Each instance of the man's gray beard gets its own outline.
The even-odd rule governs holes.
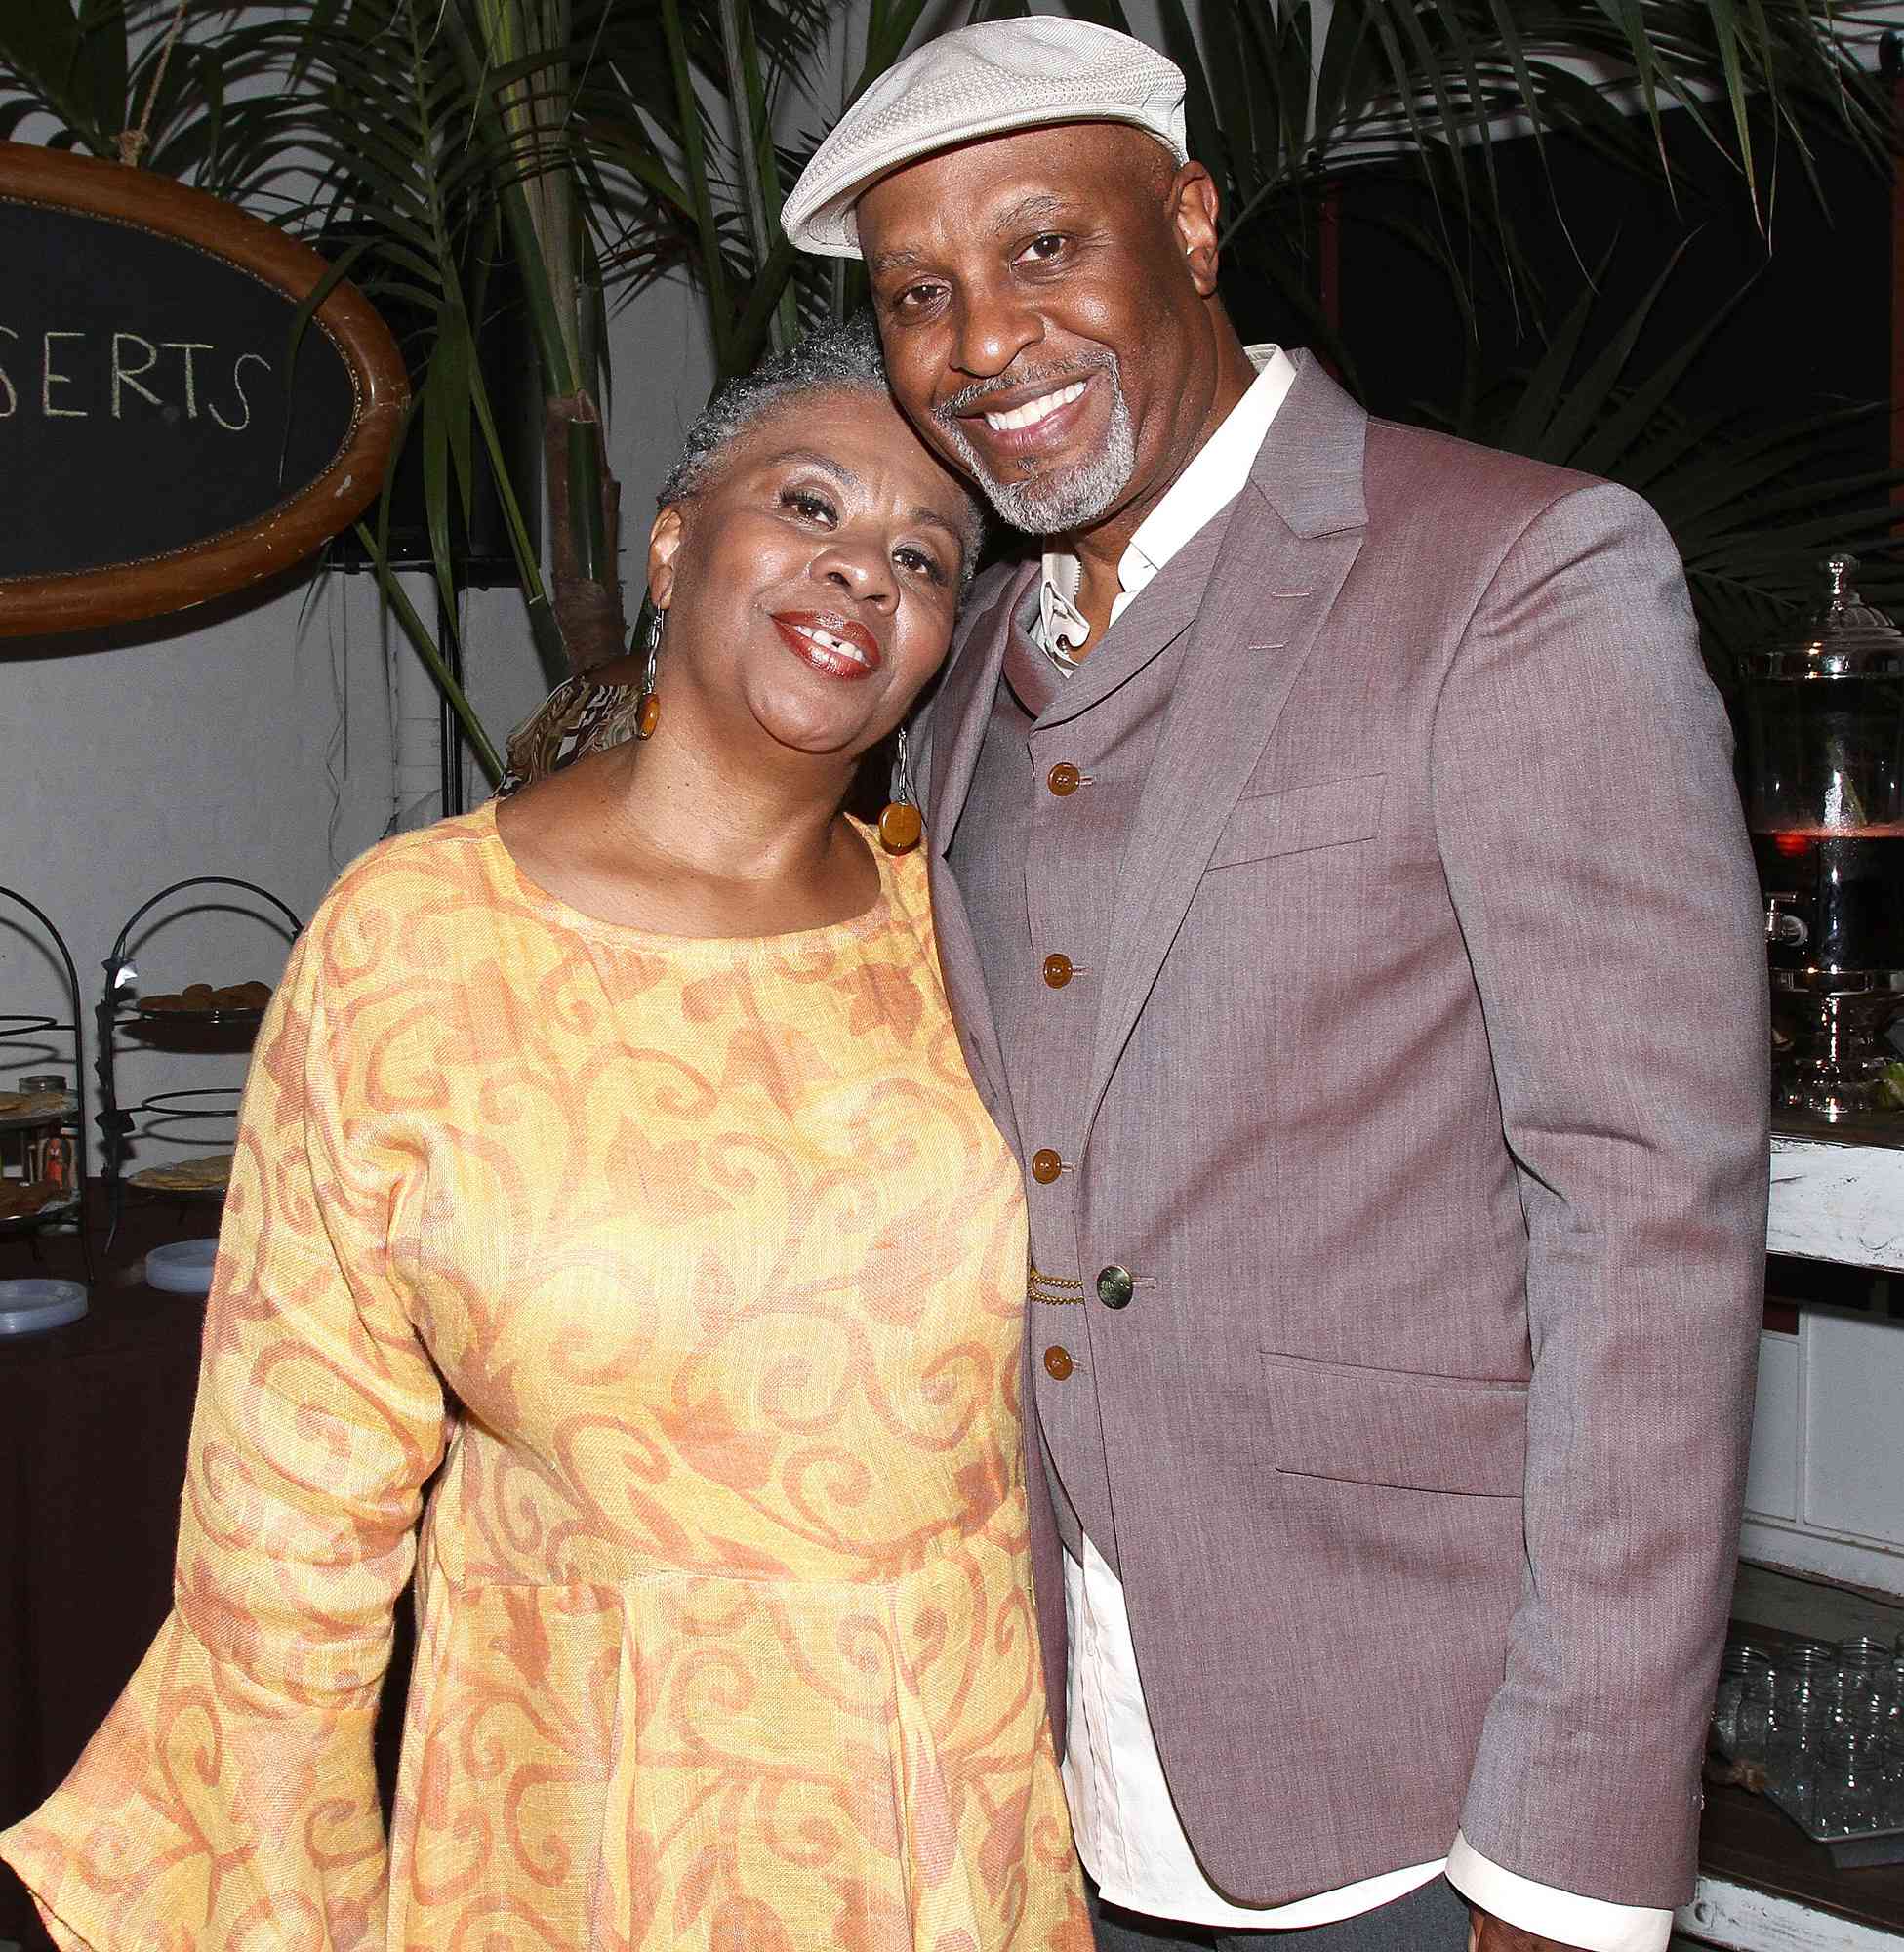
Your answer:
[[[1034,537],[1052,537],[1087,527],[1108,512],[1127,486],[1136,467],[1134,431],[1114,353],[1103,364],[1113,391],[1111,419],[1102,447],[1084,463],[1055,476],[1019,483],[1002,483],[990,474],[952,411],[942,410],[937,417],[964,465],[1002,520]]]

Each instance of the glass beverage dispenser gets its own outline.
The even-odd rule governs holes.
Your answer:
[[[1904,1000],[1904,637],[1884,613],[1862,603],[1850,583],[1857,559],[1840,553],[1825,564],[1831,593],[1796,643],[1743,658],[1748,716],[1747,812],[1766,913],[1766,933],[1779,1047],[1773,1091],[1776,1106],[1832,1121],[1892,1110],[1884,1069],[1895,1057],[1884,1036]]]

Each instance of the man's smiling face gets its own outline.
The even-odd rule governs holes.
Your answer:
[[[1176,171],[1168,152],[1142,132],[1113,123],[1036,129],[974,142],[902,167],[864,193],[855,212],[894,393],[926,439],[979,483],[1005,520],[1045,537],[1141,520],[1197,448],[1216,387],[1219,356],[1210,313],[1216,264],[1214,189],[1195,164]]]

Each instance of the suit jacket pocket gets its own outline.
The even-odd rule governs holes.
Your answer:
[[[1252,796],[1240,801],[1219,839],[1208,866],[1213,870],[1271,857],[1366,839],[1377,831],[1387,774],[1371,773]]]
[[[1267,1383],[1268,1456],[1277,1471],[1379,1485],[1495,1496],[1520,1496],[1523,1487],[1527,1389],[1519,1383],[1404,1372],[1321,1362],[1266,1353],[1263,1358]]]

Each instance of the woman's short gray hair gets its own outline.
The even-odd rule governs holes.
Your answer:
[[[688,499],[706,489],[717,474],[728,448],[773,413],[806,395],[821,392],[861,392],[892,401],[873,315],[864,308],[842,322],[818,328],[785,350],[768,356],[750,373],[728,382],[688,427],[681,452],[658,491],[657,502],[662,508]],[[965,490],[969,515],[965,527],[965,576],[969,581],[984,535],[984,514],[970,489]]]

